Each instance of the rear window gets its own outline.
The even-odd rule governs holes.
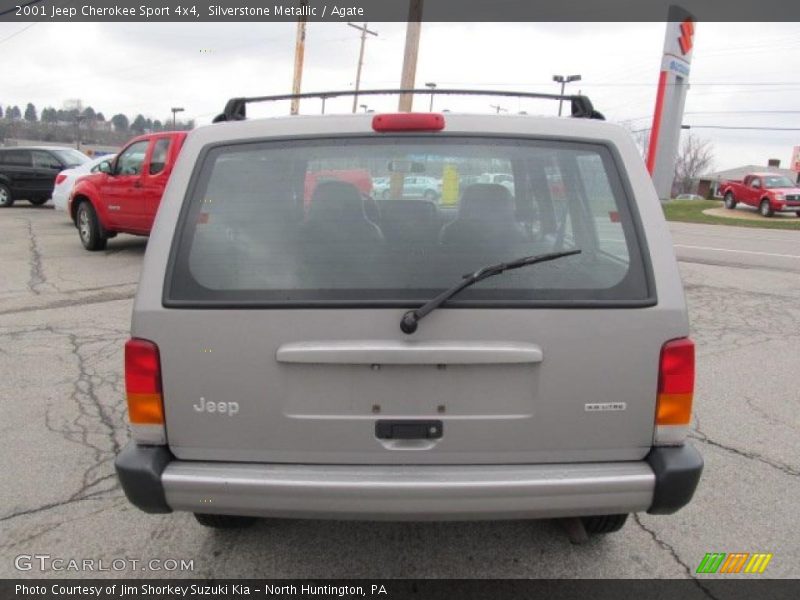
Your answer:
[[[86,155],[76,150],[67,148],[68,149],[60,149],[52,150],[53,153],[58,156],[66,167],[69,168],[74,167],[89,162],[90,158]]]
[[[448,301],[448,306],[489,306],[603,304],[647,305],[653,301],[635,224],[612,154],[602,145],[523,139],[403,136],[238,144],[210,149],[202,158],[182,212],[166,284],[165,305],[406,306],[425,301],[480,268],[526,256],[578,248],[582,254],[512,271],[483,281]]]

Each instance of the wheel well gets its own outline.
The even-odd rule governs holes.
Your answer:
[[[76,221],[77,216],[77,212],[79,205],[83,202],[90,202],[89,198],[85,196],[79,195],[74,198],[70,206],[70,215],[74,224]]]

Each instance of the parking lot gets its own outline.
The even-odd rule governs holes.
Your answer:
[[[800,577],[797,499],[800,492],[800,428],[798,380],[800,338],[800,233],[684,224],[671,225],[689,304],[698,362],[692,442],[704,453],[706,467],[695,501],[672,517],[636,515],[620,533],[573,546],[556,522],[398,523],[295,521],[262,522],[249,530],[217,532],[201,528],[189,514],[147,515],[130,506],[119,489],[113,469],[114,453],[127,442],[122,373],[122,350],[146,239],[120,235],[103,252],[89,253],[82,248],[75,230],[61,213],[20,203],[0,212],[3,253],[0,271],[0,408],[5,467],[0,470],[0,577],[83,576],[87,573],[15,569],[15,556],[45,554],[54,558],[111,560],[193,559],[193,571],[164,573],[131,568],[102,574],[121,576],[278,577],[326,578],[347,577],[695,577],[695,570],[706,552],[773,552],[766,576]]]

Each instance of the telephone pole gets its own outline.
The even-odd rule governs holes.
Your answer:
[[[304,15],[299,17],[297,25],[294,71],[292,94],[300,94],[302,77],[306,31],[306,25],[307,17]],[[299,113],[299,99],[295,98],[291,100],[290,114],[295,115]],[[305,7],[307,2],[301,2],[301,8]]]
[[[415,87],[415,78],[420,35],[423,5],[423,0],[409,0],[409,9],[403,65],[401,79],[401,89],[411,89]],[[411,111],[413,106],[413,95],[409,94],[401,94],[399,98],[399,111]]]
[[[355,85],[355,93],[353,100],[352,112],[355,113],[356,111],[358,100],[358,93],[360,89],[360,83],[365,47],[365,43],[367,34],[378,36],[377,32],[369,30],[365,22],[362,27],[349,22],[348,21],[347,25],[361,31],[360,42],[360,48]]]

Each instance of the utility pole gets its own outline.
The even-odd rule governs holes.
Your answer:
[[[374,36],[378,36],[378,33],[367,28],[367,23],[365,23],[360,27],[348,21],[347,25],[361,31],[361,35],[360,48],[355,85],[355,93],[353,100],[352,112],[355,113],[356,111],[358,100],[358,93],[360,89],[360,83],[365,47],[366,35],[369,34]]]
[[[498,114],[502,111],[503,112],[508,112],[508,110],[500,105],[498,105],[490,104],[489,106],[494,109],[495,109],[496,114]]]
[[[415,87],[415,79],[421,27],[423,4],[423,0],[409,0],[409,9],[404,56],[401,78],[401,89],[411,89]],[[412,110],[413,104],[413,95],[409,94],[401,94],[399,98],[399,110],[408,112]]]
[[[567,76],[555,75],[553,77],[553,81],[561,84],[561,91],[560,93],[562,97],[564,94],[566,84],[572,82],[581,80],[581,75],[571,75]],[[562,116],[563,98],[559,102],[559,108],[558,115]]]
[[[296,37],[296,41],[294,69],[292,93],[296,95],[301,93],[301,87],[306,31],[307,16],[304,14],[298,18]],[[299,114],[299,99],[293,98],[291,101],[290,114],[295,115]],[[304,0],[301,4],[301,12],[305,13],[304,9],[308,4]]]

